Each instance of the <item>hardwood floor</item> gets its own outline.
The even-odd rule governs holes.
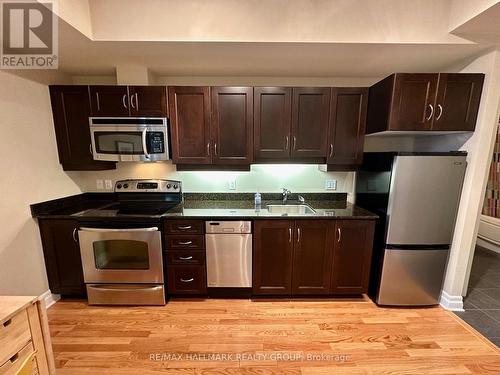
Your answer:
[[[146,375],[163,373],[180,374],[392,374],[500,374],[500,351],[453,314],[439,307],[418,309],[404,308],[379,308],[367,299],[354,300],[260,301],[238,300],[172,300],[164,307],[91,307],[82,302],[59,302],[48,311],[49,320],[58,375],[100,374],[123,375],[135,374]]]

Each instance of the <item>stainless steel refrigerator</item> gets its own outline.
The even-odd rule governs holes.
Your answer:
[[[448,153],[365,153],[363,164],[356,176],[356,204],[378,214],[380,218],[377,224],[371,273],[369,293],[376,303],[382,305],[413,306],[438,304],[446,267],[466,166],[466,153],[458,152]]]

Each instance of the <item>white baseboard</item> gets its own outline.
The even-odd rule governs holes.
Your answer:
[[[497,245],[478,236],[476,244],[477,245],[488,250],[495,252],[500,254],[500,246]]]
[[[461,295],[455,296],[456,295],[451,295],[444,291],[443,290],[441,296],[440,301],[440,305],[447,310],[454,311],[464,311],[463,304],[463,298]]]
[[[51,307],[54,304],[61,298],[59,294],[52,294],[50,290],[48,290],[40,296],[40,299],[42,299],[46,302],[45,303],[47,309]]]

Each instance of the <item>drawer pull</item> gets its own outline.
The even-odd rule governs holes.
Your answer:
[[[19,358],[19,353],[17,353],[13,355],[9,360],[12,364],[13,363],[17,362],[17,361]]]
[[[178,244],[181,245],[188,245],[192,244],[192,241],[188,240],[190,241],[179,241]]]
[[[3,326],[6,327],[8,326],[12,323],[12,319],[9,319],[3,323]]]
[[[183,230],[187,230],[192,228],[192,226],[190,225],[186,226],[178,226],[178,229]]]
[[[180,281],[184,283],[188,283],[194,281],[194,278],[186,279],[181,278]]]
[[[179,259],[182,260],[190,260],[194,258],[191,256],[185,257],[179,256]]]

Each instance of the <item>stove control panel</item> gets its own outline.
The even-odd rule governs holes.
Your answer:
[[[128,180],[120,180],[115,183],[115,187],[114,191],[124,193],[122,192],[145,193],[182,193],[182,185],[181,181],[172,180],[154,179],[130,179]]]

